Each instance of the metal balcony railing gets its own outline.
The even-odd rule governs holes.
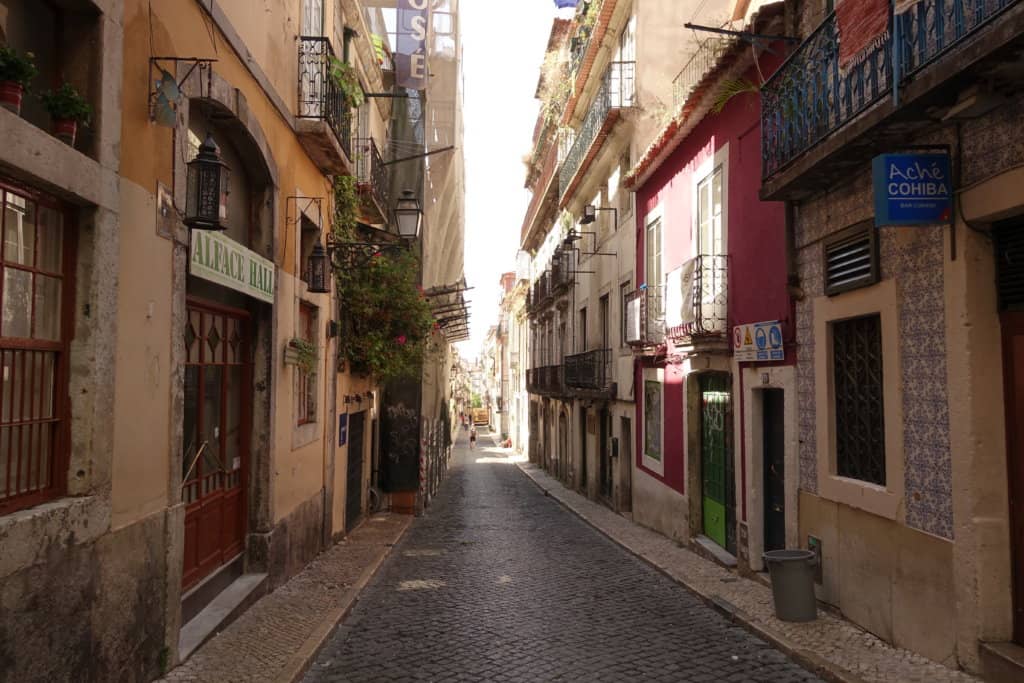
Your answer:
[[[325,37],[312,37],[304,36],[299,39],[298,65],[299,89],[298,118],[321,120],[325,121],[334,133],[340,145],[347,155],[351,157],[352,122],[349,104],[344,94],[330,76],[331,60],[335,57],[329,39]]]
[[[715,65],[728,46],[730,42],[717,37],[712,37],[701,42],[697,49],[686,64],[676,76],[673,82],[673,101],[676,109],[683,105],[696,87],[704,77]]]
[[[728,257],[724,255],[700,255],[683,264],[680,282],[681,310],[676,313],[666,312],[666,336],[676,341],[691,340],[710,337],[725,337],[728,332],[728,309],[727,305],[728,273]]]
[[[663,291],[662,286],[647,285],[626,295],[627,317],[627,344],[637,348],[645,348],[656,347],[665,343],[665,315]]]
[[[383,159],[375,141],[369,137],[362,137],[355,140],[354,151],[357,181],[361,185],[368,188],[381,210],[386,213],[389,206],[388,175],[387,166],[384,165]]]
[[[564,360],[564,382],[567,389],[601,392],[608,392],[611,387],[611,349],[599,349],[566,356]]]
[[[563,371],[563,365],[551,365],[527,369],[527,389],[529,393],[552,396],[564,394]]]
[[[887,41],[873,47],[860,62],[839,68],[839,34],[834,12],[812,33],[762,87],[762,176],[767,179],[890,93],[893,83],[893,64],[891,47]],[[900,83],[909,78],[1021,0],[920,0],[895,17]]]
[[[604,74],[602,83],[580,128],[575,134],[572,145],[563,162],[559,174],[559,195],[564,196],[595,141],[604,129],[610,115],[613,111],[634,106],[635,102],[635,61],[612,62]]]

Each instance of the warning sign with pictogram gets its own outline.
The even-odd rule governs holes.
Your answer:
[[[784,360],[785,354],[780,323],[776,321],[767,321],[734,326],[733,349],[734,358],[740,362],[770,362]]]

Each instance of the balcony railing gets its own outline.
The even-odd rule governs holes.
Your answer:
[[[325,37],[312,37],[304,36],[299,39],[298,67],[299,83],[298,119],[324,120],[333,132],[346,155],[351,156],[351,114],[348,102],[344,94],[330,76],[331,59],[335,57],[329,39]]]
[[[369,191],[385,218],[387,217],[387,209],[390,205],[389,201],[388,180],[388,172],[376,143],[371,137],[355,138],[354,151],[357,182]]]
[[[611,349],[599,349],[566,356],[564,360],[564,382],[567,389],[572,390],[600,392],[608,392],[611,388]]]
[[[887,42],[874,46],[858,64],[840,68],[837,21],[834,12],[814,31],[762,87],[762,174],[766,178],[780,170],[888,94],[893,84],[893,66],[890,46]],[[900,81],[908,79],[1020,0],[921,0],[895,17]]]
[[[695,52],[673,81],[673,95],[674,105],[676,110],[685,103],[695,88],[709,71],[715,66],[718,60],[730,43],[720,38],[714,37],[703,41]]]
[[[664,344],[665,334],[665,316],[663,290],[661,286],[648,285],[641,289],[635,290],[626,296],[627,316],[627,331],[626,340],[629,345],[638,348],[645,348],[656,347]]]
[[[616,113],[621,109],[635,106],[635,62],[628,62],[612,62],[604,74],[603,81],[580,128],[575,135],[573,143],[561,167],[559,174],[559,196],[564,196],[584,161],[586,160],[595,141],[606,129],[612,113]]]
[[[685,263],[680,269],[678,280],[667,282],[666,288],[679,287],[675,296],[666,296],[666,336],[677,342],[720,337],[724,338],[728,334],[727,283],[728,271],[726,255],[701,255]]]
[[[550,283],[552,291],[556,293],[565,291],[574,281],[573,252],[558,250],[552,260],[551,265],[551,278]]]
[[[529,393],[541,395],[554,396],[564,394],[563,371],[563,365],[551,365],[527,369],[527,389]]]

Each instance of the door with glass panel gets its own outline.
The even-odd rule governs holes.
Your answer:
[[[706,332],[723,333],[727,331],[727,272],[725,234],[723,223],[723,174],[720,166],[698,184],[698,236],[697,252],[700,256],[699,270],[695,270],[696,286],[692,289],[698,298],[700,310],[700,323]]]
[[[189,299],[185,338],[187,357],[185,371],[183,474],[182,499],[186,506],[183,587],[187,589],[243,551],[246,524],[245,481],[248,460],[251,405],[251,365],[249,343],[249,318],[246,312]]]

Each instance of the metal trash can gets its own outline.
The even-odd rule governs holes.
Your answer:
[[[764,553],[763,558],[769,570],[770,574],[775,612],[778,619],[790,622],[806,622],[815,620],[817,615],[814,582],[816,560],[814,551],[798,549],[768,551]]]

